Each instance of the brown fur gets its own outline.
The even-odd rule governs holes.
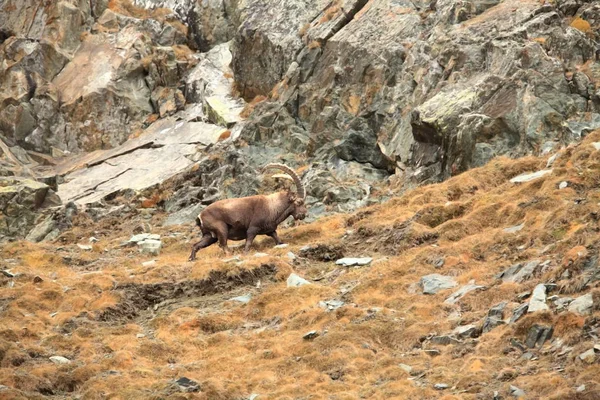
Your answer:
[[[305,218],[307,213],[303,196],[304,190],[297,175],[287,167],[279,164],[271,164],[267,167],[279,168],[290,174],[296,183],[299,194],[291,192],[281,192],[268,195],[258,195],[234,199],[227,199],[218,201],[205,208],[197,218],[197,223],[202,231],[203,237],[199,242],[193,245],[189,260],[193,261],[197,252],[201,249],[210,246],[218,241],[221,248],[227,253],[229,252],[227,245],[227,240],[246,240],[244,252],[248,252],[254,238],[258,235],[266,235],[272,237],[277,244],[282,244],[276,232],[278,225],[291,216],[296,220],[301,220]]]

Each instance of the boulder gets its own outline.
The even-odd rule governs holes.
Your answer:
[[[548,340],[552,339],[553,331],[553,327],[542,326],[535,324],[530,329],[527,336],[525,343],[529,348],[540,347]]]
[[[39,210],[43,207],[46,198],[51,191],[50,187],[47,185],[29,178],[11,176],[13,177],[0,177],[0,221],[0,239],[7,237],[17,237],[24,238],[35,225]],[[39,235],[46,230],[47,227],[40,230]]]
[[[68,359],[64,357],[60,356],[52,356],[49,358],[53,363],[61,365],[64,364],[68,364],[72,362]]]
[[[525,183],[542,177],[551,173],[552,173],[552,169],[544,169],[546,170],[542,170],[531,173],[526,173],[519,175],[515,177],[510,180],[511,183]]]
[[[534,275],[541,270],[542,266],[541,262],[538,260],[533,260],[524,264],[517,264],[513,265],[506,270],[501,273],[496,277],[500,278],[504,282],[515,282],[519,283],[529,279]]]
[[[459,300],[467,294],[473,291],[477,290],[481,290],[485,289],[485,286],[477,285],[476,286],[474,283],[470,283],[467,285],[462,286],[459,290],[455,292],[447,298],[444,302],[444,303],[449,304],[454,304],[458,302]]]
[[[482,329],[483,333],[486,333],[499,326],[505,324],[504,317],[504,310],[508,302],[504,301],[494,306],[489,310],[487,315],[484,321]]]
[[[594,305],[593,295],[590,293],[587,294],[579,297],[574,300],[570,303],[568,307],[568,311],[582,315],[587,315],[591,313]]]
[[[365,257],[363,258],[345,258],[339,259],[336,261],[336,265],[340,265],[348,267],[353,266],[363,266],[367,265],[371,263],[373,259],[370,257]]]
[[[456,335],[457,338],[462,339],[475,337],[477,334],[477,326],[475,325],[465,325],[463,326],[459,326],[453,330],[453,334]]]
[[[310,282],[299,276],[293,273],[291,274],[290,274],[287,280],[287,287],[298,287],[311,284],[310,283]]]
[[[539,284],[535,287],[530,299],[527,312],[530,313],[541,311],[550,310],[546,302],[546,293],[547,289],[544,284]]]
[[[423,294],[435,294],[442,290],[452,288],[457,286],[456,282],[452,277],[445,276],[438,274],[431,274],[426,276],[422,277],[419,283],[423,290]]]
[[[529,303],[524,303],[517,307],[513,310],[513,313],[509,321],[511,324],[516,322],[517,321],[527,313],[529,307]]]

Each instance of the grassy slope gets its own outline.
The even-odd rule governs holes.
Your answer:
[[[192,226],[153,230],[162,234],[165,246],[155,265],[141,266],[148,259],[133,249],[118,246],[136,228],[132,220],[107,219],[96,225],[82,216],[75,227],[52,244],[13,243],[1,249],[4,262],[21,275],[13,280],[0,275],[0,383],[14,389],[0,391],[0,398],[33,398],[52,393],[60,397],[127,399],[166,398],[237,399],[255,392],[268,399],[344,399],[371,398],[468,399],[491,398],[495,389],[508,398],[511,383],[526,391],[531,399],[599,398],[598,364],[587,365],[575,358],[594,344],[584,332],[585,318],[569,313],[539,312],[459,344],[443,346],[430,343],[426,335],[447,333],[460,324],[480,324],[490,307],[506,299],[506,318],[518,304],[517,295],[542,282],[557,282],[559,296],[576,297],[593,289],[581,291],[583,268],[597,250],[599,224],[597,211],[600,200],[600,153],[589,143],[600,140],[600,133],[593,133],[581,144],[561,151],[552,174],[528,183],[512,184],[509,179],[521,173],[545,168],[547,158],[500,159],[439,184],[416,189],[390,201],[349,215],[340,215],[283,231],[282,238],[291,245],[289,249],[272,249],[271,239],[260,240],[256,249],[270,253],[267,258],[245,257],[241,265],[223,262],[218,248],[203,249],[196,264],[186,262],[190,242],[197,234]],[[285,255],[290,249],[297,254],[303,245],[321,243],[340,247],[347,256],[371,255],[376,261],[369,267],[345,269],[328,262],[306,259],[291,264]],[[471,292],[455,305],[443,304],[453,288],[429,297],[422,294],[417,284],[421,277],[432,272],[452,276],[462,285],[473,280],[488,290]],[[538,359],[527,362],[510,343],[511,337],[524,341],[529,328],[536,323],[554,325],[554,341],[533,352]],[[512,264],[535,259],[551,261],[542,274],[521,284],[498,282],[494,276]],[[251,273],[231,287],[212,280],[211,270],[234,278],[247,269],[256,272],[264,263],[277,266],[277,273],[254,279]],[[203,297],[200,292],[161,292],[167,285],[205,279],[219,289]],[[156,292],[164,302],[155,310],[136,301],[135,292],[148,283],[157,283]],[[201,392],[185,394],[169,389],[169,382],[183,375],[200,383]],[[308,279],[320,279],[302,288],[287,288],[285,280],[292,270]],[[317,302],[341,297],[347,305],[328,313]],[[101,239],[89,253],[75,246],[93,235]],[[58,354],[73,360],[69,365],[54,365],[47,358]],[[253,293],[247,305],[226,300],[244,293]],[[309,330],[319,330],[320,336],[310,342],[301,338]],[[523,230],[506,234],[502,229],[525,222]],[[423,349],[438,348],[442,354],[432,358]],[[446,383],[452,388],[437,392],[434,383]],[[115,286],[130,283],[128,297]],[[575,394],[575,387],[586,384],[585,394]],[[400,363],[412,366],[412,376],[400,367]],[[565,345],[573,348],[561,356],[556,355]],[[562,180],[570,183],[566,189],[557,189]],[[445,264],[439,269],[435,264],[440,258]],[[35,284],[35,275],[44,280]]]

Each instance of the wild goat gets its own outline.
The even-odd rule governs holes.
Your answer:
[[[226,254],[230,254],[227,245],[228,239],[235,240],[246,240],[244,252],[248,252],[253,241],[257,235],[266,235],[272,237],[278,245],[282,243],[276,232],[277,226],[291,215],[296,220],[303,220],[307,214],[307,209],[305,205],[305,190],[299,177],[292,169],[283,164],[271,163],[264,167],[263,171],[270,168],[275,168],[283,171],[293,178],[297,191],[296,193],[291,191],[274,193],[269,195],[258,195],[240,198],[220,200],[207,206],[195,220],[203,235],[201,240],[192,246],[189,262],[195,260],[196,254],[200,249],[205,248],[217,242]]]

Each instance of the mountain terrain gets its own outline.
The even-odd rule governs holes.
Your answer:
[[[600,399],[597,377],[600,356],[599,319],[600,92],[599,2],[578,0],[410,0],[208,0],[3,0],[0,13],[0,398],[113,399],[353,399],[357,398],[440,399]],[[234,255],[228,258],[215,246],[199,251],[197,262],[187,262],[191,246],[201,235],[193,220],[201,209],[217,200],[287,189],[287,181],[258,172],[268,162],[285,163],[297,171],[306,187],[309,218],[302,222],[286,221],[279,230],[286,245],[275,247],[271,238],[258,239],[248,255],[233,241]]]

